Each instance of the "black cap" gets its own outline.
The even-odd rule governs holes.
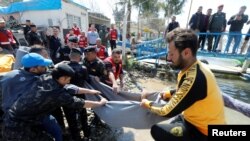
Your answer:
[[[77,53],[81,55],[82,55],[82,50],[81,52],[80,48],[72,48],[71,51],[71,53]]]
[[[78,38],[75,36],[70,36],[68,39],[69,42],[78,43]]]
[[[30,20],[26,20],[26,22],[32,22]]]
[[[85,48],[84,51],[85,52],[96,52],[96,47],[94,46],[89,46]]]
[[[33,24],[31,25],[29,26],[31,27],[35,27],[37,26]]]
[[[58,71],[59,72],[65,76],[68,76],[73,77],[75,74],[74,70],[68,65],[63,63],[59,64],[56,66],[56,68]]]

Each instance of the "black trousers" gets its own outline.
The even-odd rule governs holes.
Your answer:
[[[110,40],[111,51],[112,50],[116,48],[116,40]]]
[[[89,137],[90,135],[90,129],[88,125],[87,118],[87,112],[85,108],[80,110],[76,110],[71,108],[68,108],[64,107],[63,109],[68,123],[70,132],[72,137],[72,139],[77,141],[81,139],[80,133],[81,129],[82,129],[84,133],[84,137]]]
[[[152,126],[151,130],[151,134],[155,141],[207,141],[207,136],[203,135],[198,129],[191,124],[185,120],[184,120],[182,116],[177,116],[173,121],[168,124],[164,123],[160,123]]]
[[[208,51],[216,51],[217,48],[221,37],[221,35],[209,35],[208,38]],[[213,38],[214,40],[213,48],[212,49]]]

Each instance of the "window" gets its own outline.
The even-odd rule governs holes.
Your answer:
[[[72,24],[75,23],[79,26],[77,27],[81,27],[81,18],[80,17],[68,14],[66,14],[67,20],[68,28],[70,28],[74,25]]]

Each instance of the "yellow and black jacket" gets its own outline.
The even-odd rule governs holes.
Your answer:
[[[199,61],[196,61],[191,67],[184,71],[181,71],[178,75],[178,83],[176,91],[172,96],[166,105],[161,107],[157,106],[154,106],[153,102],[148,102],[147,105],[150,110],[155,113],[159,115],[168,117],[172,117],[179,114],[183,114],[184,118],[189,122],[195,126],[199,131],[205,135],[209,134],[208,133],[208,124],[225,124],[224,105],[221,93],[213,74],[207,66]]]

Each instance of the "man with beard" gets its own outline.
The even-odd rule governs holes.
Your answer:
[[[169,123],[159,123],[152,126],[151,131],[152,137],[157,141],[195,141],[206,141],[208,134],[208,124],[225,124],[224,107],[222,96],[213,74],[206,65],[197,60],[196,55],[198,47],[198,40],[196,35],[193,31],[185,29],[177,29],[169,33],[167,37],[169,45],[168,48],[168,61],[172,62],[172,63],[175,68],[180,70],[177,80],[177,89],[170,91],[161,93],[162,99],[168,100],[167,104],[158,106],[153,102],[146,99],[149,93],[143,91],[141,106],[161,116],[170,117],[176,117]]]

